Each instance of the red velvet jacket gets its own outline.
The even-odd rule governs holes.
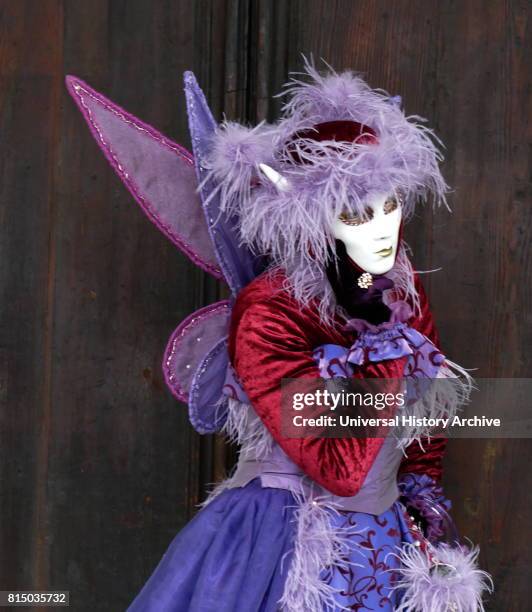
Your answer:
[[[341,332],[343,324],[339,319],[337,325],[325,326],[318,316],[317,309],[310,307],[302,308],[283,287],[284,273],[279,269],[273,274],[262,274],[239,294],[233,310],[229,340],[230,359],[255,410],[276,441],[290,458],[315,481],[334,494],[342,496],[353,496],[359,491],[383,442],[383,438],[306,438],[302,439],[284,438],[281,434],[281,378],[320,378],[320,373],[311,352],[320,345],[330,343],[349,347],[355,340],[354,332]],[[440,480],[445,439],[435,439],[424,445],[424,452],[417,443],[409,445],[400,472],[426,473],[436,480]],[[416,286],[421,300],[421,315],[408,323],[425,334],[438,347],[439,342],[426,296],[420,280],[416,276]],[[356,377],[402,378],[404,358],[362,366],[356,373]]]

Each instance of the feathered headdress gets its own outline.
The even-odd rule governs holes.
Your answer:
[[[302,79],[291,79],[282,94],[286,99],[279,122],[250,128],[229,122],[222,124],[213,136],[211,149],[205,163],[220,199],[220,210],[237,217],[241,242],[254,252],[268,256],[272,266],[281,265],[286,271],[289,284],[296,298],[304,304],[315,298],[320,300],[323,315],[326,319],[334,310],[334,297],[325,275],[325,267],[334,256],[335,240],[331,230],[333,222],[342,212],[361,213],[369,196],[379,193],[399,195],[403,203],[403,216],[408,219],[419,201],[431,200],[435,205],[446,204],[445,193],[449,190],[438,167],[442,160],[441,143],[419,116],[405,116],[398,97],[390,97],[385,91],[372,89],[362,78],[350,72],[320,74],[308,62]],[[392,275],[397,287],[416,303],[411,266],[402,243]]]

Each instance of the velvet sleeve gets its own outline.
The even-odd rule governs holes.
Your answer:
[[[421,444],[418,442],[413,442],[406,450],[406,456],[400,467],[400,473],[424,474],[430,477],[437,482],[441,480],[443,469],[443,459],[447,443],[447,439],[442,437],[423,440]],[[416,286],[420,299],[421,312],[419,317],[414,321],[413,326],[430,339],[436,347],[440,348],[440,344],[439,335],[431,312],[426,294],[422,284],[417,275],[416,277]]]
[[[319,378],[319,371],[312,355],[312,349],[323,341],[313,335],[303,313],[279,300],[252,303],[241,316],[234,332],[232,347],[232,362],[241,382],[255,410],[276,441],[290,458],[312,479],[334,494],[341,496],[353,496],[359,491],[382,444],[383,439],[323,438],[318,437],[298,439],[283,437],[281,430],[281,378]]]

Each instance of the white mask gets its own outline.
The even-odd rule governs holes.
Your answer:
[[[378,194],[368,198],[366,211],[369,217],[346,214],[335,220],[332,229],[334,237],[344,243],[348,255],[361,269],[372,274],[384,274],[393,268],[397,252],[402,213],[399,201],[396,197],[385,194]]]

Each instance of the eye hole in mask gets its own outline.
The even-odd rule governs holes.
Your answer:
[[[359,226],[372,220],[374,216],[373,208],[368,206],[364,209],[364,214],[352,213],[347,211],[340,214],[339,219],[348,226]],[[399,204],[399,200],[394,196],[388,197],[383,206],[383,210],[384,214],[390,214],[398,208]]]

